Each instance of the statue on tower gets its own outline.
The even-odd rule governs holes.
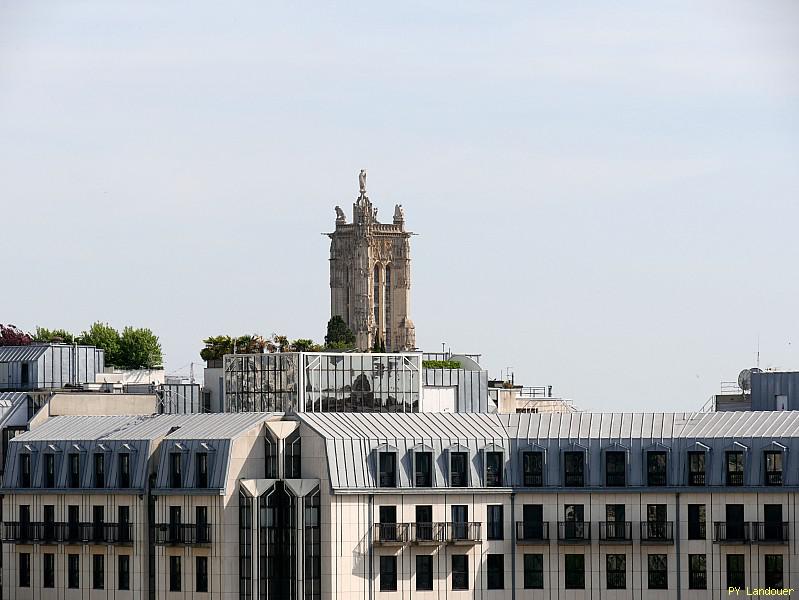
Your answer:
[[[342,209],[341,210],[340,206],[336,206],[335,208],[336,216],[336,222],[341,223],[346,223],[346,216]]]
[[[361,169],[359,176],[359,181],[360,193],[361,197],[364,197],[366,193],[366,183],[367,173],[365,169]]]

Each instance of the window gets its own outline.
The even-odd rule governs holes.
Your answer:
[[[379,452],[379,487],[396,487],[396,453],[392,452]]]
[[[295,432],[293,440],[287,440],[285,444],[285,478],[301,478],[301,439],[298,433]]]
[[[590,523],[587,528],[584,518],[584,505],[580,504],[568,504],[564,506],[564,523],[562,523],[562,531],[559,531],[559,538],[565,540],[577,540],[590,539]]]
[[[168,541],[171,543],[177,543],[182,541],[182,513],[181,506],[176,505],[169,507]]]
[[[605,454],[606,466],[606,486],[611,487],[622,487],[626,485],[626,453],[623,451],[607,451]]]
[[[777,589],[783,588],[783,555],[771,555],[767,554],[764,558],[765,562],[765,573],[764,582],[765,586]]]
[[[522,458],[523,470],[523,485],[526,487],[539,487],[543,486],[543,452],[535,451],[523,452]]]
[[[706,506],[703,504],[688,504],[688,540],[702,540],[706,539]]]
[[[648,589],[668,589],[667,558],[667,554],[648,554]]]
[[[380,591],[397,591],[397,560],[396,556],[380,556]]]
[[[30,382],[30,365],[27,363],[22,363],[20,366],[20,380],[21,386],[28,386]]]
[[[584,487],[584,476],[585,456],[583,451],[568,451],[564,453],[564,485],[567,487]]]
[[[727,451],[725,454],[726,478],[726,486],[742,486],[744,482],[744,453],[741,451]]]
[[[779,451],[768,451],[764,453],[765,471],[765,479],[764,484],[768,486],[779,486],[783,485],[783,454]]]
[[[487,505],[487,540],[500,540],[504,539],[504,528],[503,515],[504,513],[502,505]]]
[[[487,487],[501,487],[503,484],[503,452],[486,452],[485,455],[486,462],[485,469],[485,483]]]
[[[55,541],[56,536],[54,504],[43,505],[43,509],[44,541],[49,542]]]
[[[195,520],[197,535],[196,533],[198,543],[210,543],[210,528],[208,524],[208,506],[195,506]]]
[[[455,487],[466,487],[469,485],[468,474],[468,453],[464,452],[454,452],[450,454],[450,486]]]
[[[416,591],[429,591],[433,590],[433,557],[430,555],[416,555]]]
[[[132,541],[132,529],[130,523],[130,507],[126,505],[120,505],[118,508],[117,522],[118,520],[118,538],[120,542],[126,543]]]
[[[720,524],[722,529],[719,533],[719,539],[726,541],[736,541],[741,542],[748,541],[748,525],[744,520],[744,504],[727,504],[725,507],[725,513],[726,521]]]
[[[130,488],[130,453],[120,453],[118,456],[118,467],[119,473],[118,484],[120,488]]]
[[[33,528],[31,527],[30,510],[30,505],[19,505],[19,518],[20,530],[19,541],[24,543],[29,541],[33,534]]]
[[[565,589],[585,589],[585,558],[583,554],[565,554]]]
[[[451,505],[451,515],[452,519],[451,528],[451,538],[457,540],[464,540],[469,539],[468,509],[468,505]]]
[[[625,504],[606,504],[606,521],[604,524],[604,539],[609,540],[626,540],[631,539],[631,531],[628,531],[628,525],[625,519],[626,515]],[[600,534],[602,534],[602,528],[600,524]]]
[[[706,454],[704,451],[692,451],[688,453],[688,470],[689,474],[688,483],[689,486],[706,486],[706,466],[705,468]]]
[[[523,559],[524,577],[524,589],[543,589],[543,554],[525,554]]]
[[[43,578],[43,582],[42,584],[43,588],[55,588],[55,555],[52,553],[43,553],[43,560],[42,568]]]
[[[433,541],[432,505],[417,505],[415,510],[416,524],[416,528],[415,541]]]
[[[80,488],[80,455],[77,453],[69,453],[69,488]]]
[[[452,590],[469,590],[469,578],[468,559],[467,555],[451,555],[452,563]]]
[[[499,590],[504,589],[504,554],[487,554],[487,589],[492,590]]]
[[[96,505],[92,507],[92,541],[99,543],[105,541],[104,536],[104,527],[105,523],[104,514],[104,505]]]
[[[669,541],[673,538],[672,522],[666,522],[667,514],[667,508],[666,504],[648,504],[646,514],[646,534],[648,540]]]
[[[181,565],[181,556],[169,556],[169,591],[174,592],[180,592],[182,588]]]
[[[55,488],[55,455],[50,453],[44,455],[44,476],[43,487],[48,488]]]
[[[130,555],[118,555],[118,589],[123,591],[130,590]]]
[[[100,453],[96,453],[94,456],[94,488],[105,488],[105,466],[104,455]]]
[[[24,488],[31,488],[31,457],[29,453],[23,453],[19,455],[19,487]]]
[[[204,556],[197,556],[196,561],[195,574],[196,578],[195,587],[195,592],[208,593],[208,557]]]
[[[105,576],[104,569],[104,554],[94,554],[92,564],[92,573],[93,589],[98,590],[104,589]]]
[[[663,451],[649,451],[647,454],[647,486],[663,486],[667,485],[667,452]]]
[[[19,553],[19,587],[27,588],[30,587],[31,562],[31,557],[30,553]]]
[[[432,487],[432,453],[428,452],[414,452],[414,479],[416,487]]]
[[[727,578],[727,586],[732,587],[745,588],[745,571],[744,554],[728,554],[726,558]]]
[[[265,477],[269,479],[274,479],[278,478],[278,452],[277,445],[268,434],[265,438],[266,452],[265,473]]]
[[[608,554],[606,557],[606,577],[607,589],[612,589],[617,590],[622,589],[626,589],[626,554]]]
[[[689,589],[697,589],[695,590],[707,589],[706,554],[689,554]]]
[[[208,454],[205,452],[198,452],[196,455],[196,488],[208,488]]]
[[[79,513],[79,505],[68,505],[68,512],[67,535],[68,541],[73,542],[78,541],[80,536]]]
[[[78,589],[80,586],[80,556],[77,554],[68,554],[68,579],[67,583],[69,589]]]
[[[181,461],[182,457],[179,452],[174,452],[170,454],[170,487],[175,488],[183,488],[182,477],[182,466]]]

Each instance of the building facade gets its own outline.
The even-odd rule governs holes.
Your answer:
[[[340,316],[356,336],[356,346],[361,350],[369,350],[376,346],[392,351],[415,350],[415,328],[409,316],[411,280],[410,232],[405,230],[405,215],[401,205],[396,205],[392,223],[380,223],[377,218],[377,212],[366,193],[366,172],[360,171],[360,194],[353,206],[353,223],[348,223],[344,212],[336,206],[335,230],[328,234],[331,240],[330,255],[331,317]]]

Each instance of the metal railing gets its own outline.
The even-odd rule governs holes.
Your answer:
[[[516,538],[518,543],[545,542],[549,542],[549,523],[542,521],[518,521],[516,524]]]
[[[160,545],[181,544],[189,545],[206,544],[211,543],[210,524],[177,524],[164,523],[155,525],[156,538],[155,543]]]
[[[578,521],[558,521],[558,540],[570,542],[585,542],[591,540],[591,523]]]
[[[19,543],[62,543],[85,544],[91,543],[102,544],[125,544],[133,542],[133,526],[129,523],[119,524],[115,523],[57,522],[33,522],[29,523],[7,522],[4,525],[4,541]]]
[[[714,522],[714,542],[721,543],[745,543],[751,541],[750,528],[750,523],[741,521],[729,522]]]
[[[765,486],[783,486],[783,475],[782,471],[766,471],[765,476]]]
[[[565,487],[584,487],[585,481],[584,474],[580,473],[578,474],[566,473],[564,477],[564,483]]]
[[[379,523],[374,525],[374,543],[394,545],[408,543],[408,536],[409,528],[408,524],[400,523]]]
[[[759,543],[772,543],[779,544],[786,543],[789,538],[789,524],[786,522],[751,522],[752,541]]]
[[[689,573],[689,589],[707,589],[707,573],[703,571],[693,571]]]
[[[599,540],[611,542],[625,542],[632,541],[632,522],[628,521],[607,521],[603,522],[599,522]]]
[[[447,531],[446,536],[446,540],[451,543],[465,542],[477,542],[481,541],[481,523],[477,522],[447,522],[446,527]]]
[[[606,487],[622,487],[626,486],[626,473],[606,473]]]
[[[702,472],[689,472],[688,483],[689,486],[706,486],[706,474],[703,470]]]
[[[543,487],[543,473],[523,473],[523,483],[524,487]]]
[[[647,486],[654,487],[662,487],[667,485],[667,476],[665,472],[649,472],[647,475]]]
[[[645,521],[640,523],[640,538],[642,543],[674,543],[673,521]]]
[[[726,471],[726,486],[743,486],[744,482],[744,475],[743,471]]]
[[[410,542],[423,544],[427,543],[432,544],[438,543],[439,544],[444,542],[446,528],[444,523],[421,522],[410,524]]]

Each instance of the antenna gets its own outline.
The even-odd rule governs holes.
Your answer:
[[[760,336],[758,333],[757,342],[757,351],[756,366],[759,370],[760,366]]]

